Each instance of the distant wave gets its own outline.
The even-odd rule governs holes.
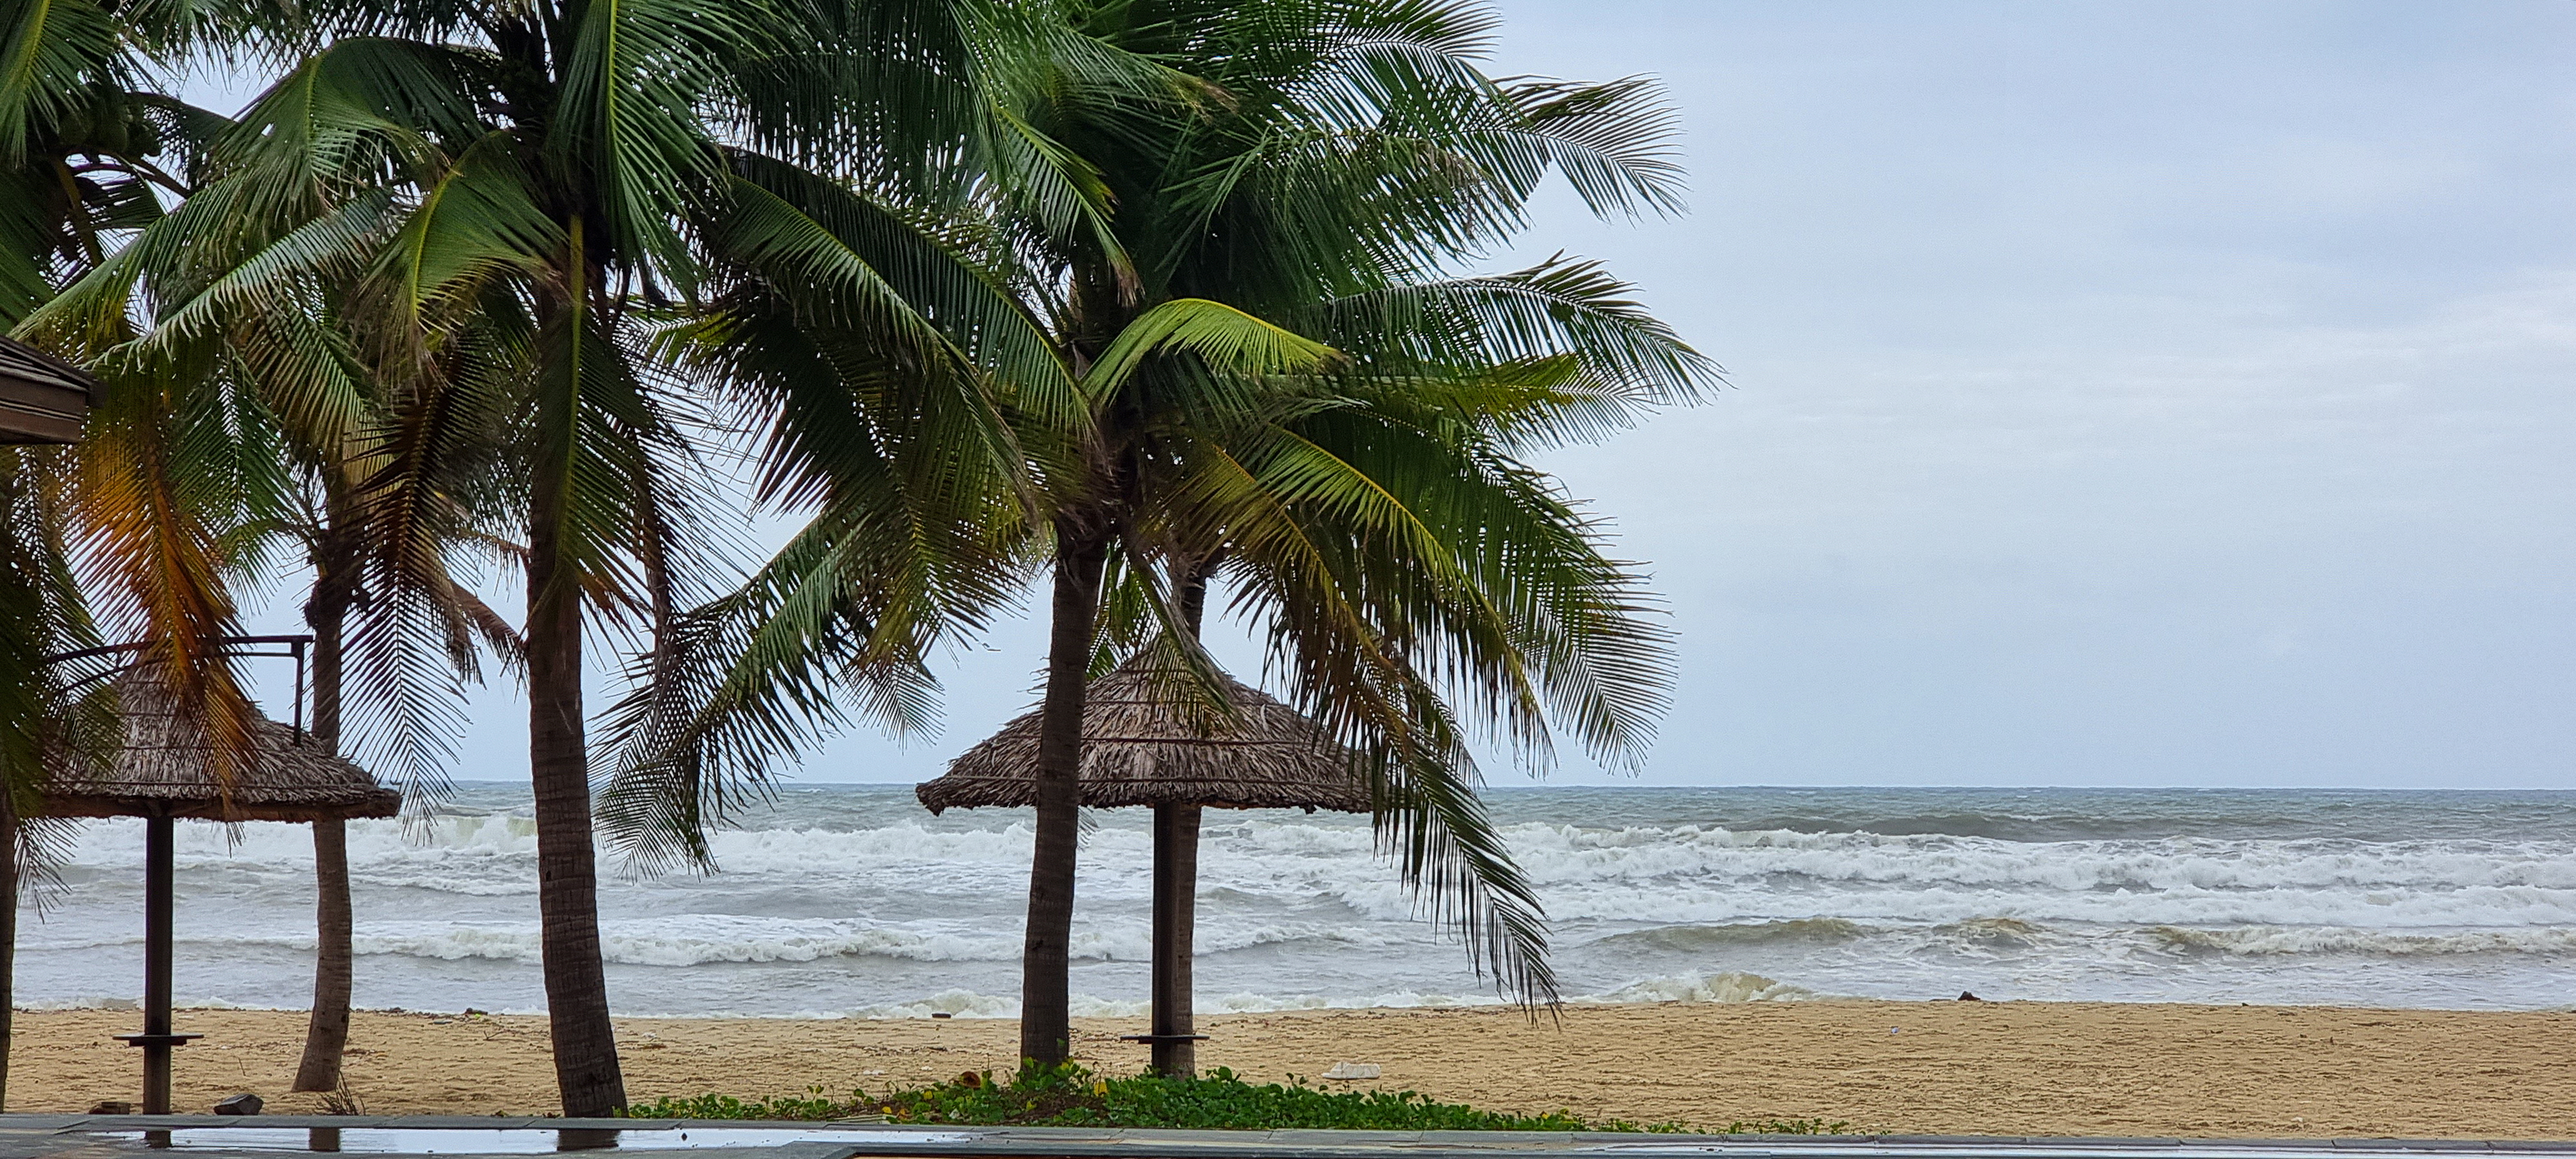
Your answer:
[[[2167,926],[2148,931],[2155,938],[2174,949],[2254,956],[2301,955],[2363,955],[2401,958],[2485,954],[2576,955],[2576,929],[2483,930],[2442,933],[2406,933],[2338,927],[2245,927],[2222,929],[2192,929]]]
[[[1870,938],[1895,938],[1918,944],[1930,939],[1983,947],[2026,946],[2052,931],[2040,924],[2013,918],[1989,917],[1931,925],[1865,924],[1841,918],[1815,918],[1717,925],[1672,925],[1619,933],[1596,939],[1590,945],[1635,950],[1688,953],[1744,947],[1841,945]]]
[[[1736,972],[1649,977],[1605,993],[1568,997],[1568,1003],[1591,1005],[1658,1003],[1731,1003],[1830,1000],[1834,997],[1755,974]],[[1329,1009],[1396,1009],[1501,1006],[1508,1001],[1492,994],[1397,991],[1363,996],[1276,995],[1241,992],[1211,998],[1203,995],[1196,1007],[1200,1014],[1259,1013]],[[1017,1018],[1019,1011],[1018,999],[953,990],[915,1001],[868,1007],[845,1013],[852,1018],[919,1018],[942,1012],[958,1018]],[[1075,995],[1071,1006],[1076,1017],[1142,1017],[1150,1011],[1150,1003]]]
[[[1570,996],[1569,1003],[1592,1005],[1655,1003],[1731,1003],[1828,1000],[1834,998],[1752,973],[1725,972],[1648,978],[1603,994]],[[1503,1006],[1507,1000],[1489,993],[1447,993],[1400,990],[1365,995],[1267,994],[1243,992],[1201,997],[1196,1009],[1203,1015],[1336,1009],[1410,1009]],[[974,1019],[1011,1019],[1019,1017],[1019,999],[953,988],[917,999],[841,1010],[819,1009],[782,1013],[747,1014],[725,1011],[659,1011],[644,1007],[619,1011],[629,1017],[784,1017],[894,1019],[929,1018],[938,1015]],[[1070,1000],[1075,1017],[1138,1018],[1150,1013],[1149,1001],[1112,999],[1077,993]],[[23,1004],[26,1009],[134,1010],[138,1005],[132,997],[85,995]],[[182,1007],[214,1009],[276,1009],[280,1007],[233,1003],[222,998],[182,995],[175,1002]],[[540,1009],[503,1009],[498,1013],[535,1015]]]
[[[2456,930],[2417,932],[2335,926],[2246,925],[2214,927],[2163,925],[2076,930],[2010,918],[1984,918],[1933,925],[1869,925],[1836,918],[1813,919],[1721,925],[1677,925],[1624,932],[1595,939],[1588,946],[1651,954],[1692,954],[1778,947],[1845,945],[1872,938],[1888,943],[1883,953],[1904,954],[1937,947],[2024,950],[2050,940],[2071,948],[2089,943],[2105,954],[2124,937],[2152,950],[2254,957],[2304,955],[2373,956],[2395,958],[2482,955],[2576,956],[2576,927]]]
[[[2486,929],[2410,932],[2335,926],[2153,926],[2076,930],[2009,918],[1981,918],[1931,925],[1868,925],[1834,917],[1721,925],[1678,925],[1619,932],[1580,944],[1647,958],[1838,946],[1874,939],[1891,942],[1884,953],[1904,954],[1935,947],[2025,950],[2045,940],[2102,946],[2130,937],[2151,950],[2253,957],[2301,955],[2412,957],[2483,955],[2576,956],[2576,928]],[[603,957],[616,965],[677,968],[726,963],[800,963],[839,958],[1006,965],[1018,961],[1023,948],[1017,931],[968,932],[856,926],[840,923],[695,915],[673,923],[680,928],[649,932],[612,927],[602,932]],[[352,939],[356,953],[451,961],[483,959],[532,964],[542,961],[539,932],[532,926],[360,930]],[[1402,941],[1366,930],[1313,925],[1271,924],[1213,930],[1197,940],[1202,959],[1265,946],[1385,947]],[[1077,961],[1137,963],[1150,960],[1150,932],[1123,928],[1078,930],[1070,954]],[[267,935],[201,934],[177,939],[193,955],[215,958],[240,949],[310,954],[316,943],[310,932]],[[37,933],[21,945],[31,955],[140,948],[140,936],[48,939]]]
[[[1926,905],[1882,911],[1896,919],[1957,920],[1975,915],[1943,900],[1970,896],[1990,914],[2111,921],[2124,908],[2133,922],[2193,925],[2231,920],[2204,911],[2214,902],[2241,906],[2241,923],[2299,924],[2297,917],[2268,917],[2273,902],[2369,905],[2372,921],[2327,912],[2318,918],[2348,924],[2576,924],[2576,843],[2549,841],[2362,842],[2340,839],[2225,841],[2189,838],[2033,843],[1947,833],[1900,835],[1690,826],[1599,828],[1527,822],[1503,830],[1519,863],[1559,918],[1726,923],[1802,917],[1771,903],[1820,890],[1855,896],[1861,902],[1924,893]],[[859,829],[779,828],[719,832],[711,842],[723,880],[774,879],[939,893],[988,893],[1023,885],[1030,837],[1024,825],[944,830],[906,822]],[[1212,829],[1202,852],[1202,887],[1260,898],[1305,897],[1339,900],[1376,919],[1411,920],[1417,901],[1375,853],[1366,827],[1252,820]],[[443,818],[409,833],[393,821],[352,825],[351,866],[359,883],[493,897],[533,893],[534,830],[525,817],[480,815]],[[210,825],[183,828],[182,870],[244,872],[299,886],[311,871],[310,837],[291,827],[243,826],[238,844]],[[113,821],[86,829],[70,860],[83,888],[132,889],[133,825]],[[1151,846],[1142,832],[1104,828],[1085,836],[1085,869],[1113,889],[1141,888]],[[2191,912],[2146,912],[2158,896],[2182,899]],[[1986,905],[1988,895],[2018,897],[2028,910]]]
[[[1596,939],[1592,945],[1686,952],[1693,952],[1721,947],[1754,946],[1780,943],[1839,943],[1863,938],[1881,931],[1874,927],[1839,918],[1812,918],[1715,925],[1676,925],[1624,932]]]
[[[1017,929],[994,931],[934,930],[857,926],[835,923],[694,915],[653,933],[611,926],[602,933],[602,954],[608,962],[633,966],[686,967],[721,963],[798,963],[834,958],[882,958],[919,962],[1018,962],[1024,949]],[[542,961],[538,931],[533,927],[471,927],[401,932],[359,932],[352,941],[357,952],[449,960],[480,958],[536,963]],[[1367,930],[1274,924],[1247,928],[1214,930],[1198,939],[1202,958],[1260,946],[1307,943],[1366,948],[1387,943],[1385,937]],[[1151,942],[1148,929],[1078,930],[1070,950],[1075,961],[1149,961]]]

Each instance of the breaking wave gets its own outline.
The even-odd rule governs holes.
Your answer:
[[[2576,985],[2576,795],[1744,789],[1519,791],[1493,795],[1498,827],[1548,915],[1556,972],[1579,1001],[1758,1001],[1846,995],[2339,1001],[2408,1005],[2558,1006]],[[1025,810],[924,816],[903,787],[786,791],[776,809],[710,838],[719,873],[627,879],[603,860],[602,935],[616,1002],[630,1012],[1007,1017],[1015,990],[1031,835]],[[1365,817],[1211,810],[1203,826],[1197,921],[1202,1010],[1491,1003],[1456,940],[1380,855]],[[361,1004],[504,1010],[540,1008],[534,837],[523,788],[475,787],[431,821],[350,824]],[[181,991],[245,1005],[298,1006],[310,991],[312,837],[296,825],[181,826]],[[50,909],[22,924],[20,992],[32,1004],[122,1000],[102,979],[139,978],[141,823],[120,819],[82,826]],[[1143,997],[1150,940],[1151,838],[1140,812],[1105,811],[1083,835],[1073,985],[1114,1015]]]
[[[2211,951],[2232,955],[2358,955],[2403,958],[2464,955],[2576,955],[2576,929],[2481,930],[2443,933],[2403,933],[2336,927],[2295,928],[2249,927],[2218,929],[2187,929],[2167,926],[2148,931],[2170,947],[2187,951]]]
[[[1738,972],[1647,978],[1602,994],[1569,996],[1568,1003],[1591,1005],[1655,1003],[1730,1003],[1815,1000],[1830,1000],[1834,997],[1758,975]],[[1244,992],[1200,998],[1196,1008],[1200,1014],[1266,1013],[1331,1009],[1400,1009],[1503,1006],[1507,1001],[1491,994],[1399,991],[1362,996],[1272,995]],[[922,1018],[941,1012],[957,1018],[1017,1018],[1018,999],[953,990],[915,1001],[869,1007],[847,1012],[853,1018]],[[1072,999],[1072,1012],[1076,1017],[1142,1017],[1150,1011],[1147,1002],[1112,1000],[1077,994]]]

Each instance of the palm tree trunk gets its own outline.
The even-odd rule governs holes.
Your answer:
[[[19,821],[9,785],[0,782],[0,1110],[5,1110],[11,1039],[13,1030],[15,944],[19,899]]]
[[[1195,1077],[1194,978],[1194,912],[1202,806],[1173,804],[1154,806],[1152,890],[1153,939],[1151,989],[1152,1067],[1158,1074],[1173,1078]],[[1200,636],[1208,582],[1217,564],[1213,557],[1185,565],[1177,598],[1183,624],[1193,640]]]
[[[1078,852],[1079,806],[1078,783],[1088,668],[1107,549],[1105,536],[1062,519],[1058,523],[1048,675],[1042,705],[1036,785],[1036,830],[1025,937],[1021,1032],[1021,1057],[1049,1066],[1063,1063],[1069,1055],[1069,947]]]
[[[563,517],[563,485],[553,472],[540,472],[532,498],[527,645],[531,762],[537,844],[541,947],[553,1053],[564,1115],[595,1118],[623,1112],[626,1102],[608,1003],[596,906],[596,870],[582,690],[582,632],[579,585],[567,570],[558,531]]]
[[[317,911],[317,948],[313,995],[305,1047],[291,1090],[306,1092],[337,1090],[348,1036],[353,980],[353,918],[348,870],[345,821],[335,818],[312,821],[316,865]],[[312,725],[308,742],[334,754],[341,731],[344,627],[355,580],[354,538],[349,529],[350,514],[335,492],[316,559],[316,579],[306,618],[315,635],[312,677]]]
[[[317,907],[317,949],[313,998],[304,1051],[291,1090],[302,1092],[337,1090],[350,1026],[353,979],[353,922],[346,849],[346,821],[333,818],[312,821],[316,865]]]

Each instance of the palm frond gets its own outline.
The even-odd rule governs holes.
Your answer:
[[[1112,396],[1150,355],[1167,351],[1187,351],[1222,374],[1249,375],[1310,373],[1330,365],[1339,356],[1333,349],[1223,303],[1199,299],[1173,299],[1148,309],[1113,337],[1084,376],[1083,389],[1096,400]]]

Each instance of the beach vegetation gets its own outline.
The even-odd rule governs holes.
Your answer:
[[[1411,1090],[1327,1090],[1295,1077],[1284,1083],[1253,1083],[1222,1067],[1185,1079],[1157,1075],[1105,1076],[1072,1064],[1050,1067],[1031,1063],[1000,1079],[990,1071],[966,1073],[930,1086],[831,1097],[818,1086],[801,1095],[746,1100],[717,1094],[661,1099],[629,1108],[628,1117],[666,1119],[829,1121],[867,1120],[909,1124],[1242,1130],[1329,1129],[1370,1130],[1568,1131],[1759,1134],[1836,1134],[1848,1132],[1850,1124],[1816,1119],[1733,1121],[1720,1128],[1698,1128],[1674,1120],[1642,1124],[1620,1119],[1589,1120],[1564,1110],[1528,1114],[1490,1111],[1436,1100]]]
[[[359,759],[398,787],[416,816],[443,800],[468,685],[481,681],[487,651],[508,667],[521,659],[518,632],[459,579],[483,556],[517,545],[491,475],[449,478],[433,510],[388,527],[397,510],[372,502],[371,486],[391,465],[386,434],[403,420],[401,393],[351,343],[369,277],[354,261],[280,261],[310,206],[248,211],[261,194],[278,196],[277,158],[253,139],[258,125],[205,110],[163,108],[185,126],[159,189],[181,199],[171,212],[135,221],[129,241],[32,312],[24,328],[60,349],[80,351],[117,394],[143,401],[108,408],[76,453],[97,462],[165,426],[150,475],[184,481],[164,502],[140,504],[84,472],[84,490],[105,492],[76,508],[163,508],[219,550],[198,630],[237,629],[223,587],[311,572],[301,611],[312,636],[306,744]],[[339,1086],[354,969],[346,823],[338,818],[311,819],[318,901],[316,963],[310,1023],[293,1090],[330,1092]],[[125,633],[148,640],[164,611],[127,620]]]

